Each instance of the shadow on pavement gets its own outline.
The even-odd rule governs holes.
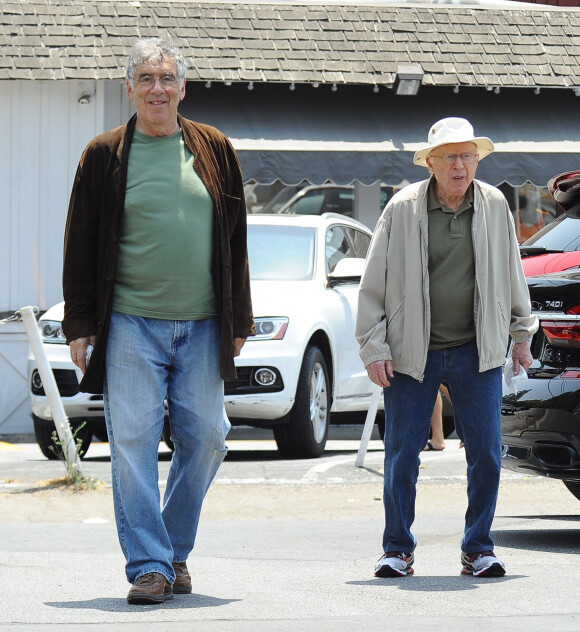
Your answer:
[[[82,601],[75,601],[45,602],[46,606],[62,609],[74,609],[97,610],[108,612],[132,612],[137,611],[142,612],[152,608],[156,610],[163,609],[169,609],[173,610],[186,608],[190,609],[207,608],[212,608],[226,605],[242,600],[236,599],[222,599],[193,593],[189,595],[176,595],[173,600],[150,606],[130,606],[125,599],[111,598],[101,598]]]
[[[419,592],[451,592],[473,590],[477,589],[481,585],[489,584],[491,582],[502,582],[525,577],[521,575],[509,575],[499,578],[476,578],[458,573],[458,577],[448,576],[433,576],[423,577],[416,575],[406,577],[392,578],[377,578],[361,581],[345,582],[350,585],[361,586],[392,586],[404,590]]]
[[[580,553],[580,544],[579,531],[576,529],[536,529],[532,530],[528,529],[495,531],[492,533],[496,545],[506,548],[521,549],[565,554],[576,553]]]

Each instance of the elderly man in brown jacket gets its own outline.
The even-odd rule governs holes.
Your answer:
[[[227,138],[216,129],[182,118],[176,111],[185,94],[186,62],[178,49],[158,37],[136,41],[127,66],[127,91],[138,112],[127,124],[94,138],[84,151],[74,181],[66,227],[63,278],[65,312],[63,327],[74,363],[85,373],[79,390],[104,394],[105,412],[111,450],[115,512],[120,543],[126,559],[126,575],[132,587],[127,598],[133,604],[159,603],[193,589],[185,560],[193,548],[204,496],[226,453],[225,438],[230,426],[223,409],[223,379],[235,376],[234,356],[238,355],[247,337],[254,333],[246,240],[246,216],[242,176],[236,153]],[[157,455],[167,401],[172,441],[175,447],[162,508],[158,488]]]

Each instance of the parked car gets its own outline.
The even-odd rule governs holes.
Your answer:
[[[559,216],[552,222],[539,231],[520,246],[520,252],[525,275],[528,277],[560,271],[580,266],[580,216],[564,214]]]
[[[528,378],[511,390],[504,384],[502,416],[503,467],[515,471],[546,476],[562,480],[564,484],[576,498],[580,499],[580,267],[570,270],[527,278],[533,312],[539,317],[540,327],[530,343],[534,362],[528,370]],[[571,232],[580,226],[578,219],[569,215],[560,222],[562,234],[568,233],[568,244],[579,237]],[[568,212],[574,206],[565,205]]]
[[[580,266],[580,171],[573,171],[554,176],[548,183],[548,189],[564,213],[540,230],[520,246],[520,251],[524,272],[527,277],[556,272],[565,270]]]
[[[295,185],[285,185],[278,180],[265,191],[264,190],[267,185],[262,185],[256,184],[254,188],[256,192],[253,190],[249,191],[249,195],[246,196],[246,202],[248,213],[253,213],[270,214],[275,213],[291,198],[298,192],[310,184],[306,179]],[[257,190],[263,196],[267,193],[271,193],[265,201],[256,204],[252,204],[252,198],[257,196]],[[275,189],[276,193],[272,194]]]
[[[325,214],[312,216],[282,215],[248,215],[248,241],[253,305],[257,331],[256,336],[249,338],[236,361],[238,378],[225,383],[225,407],[233,424],[272,428],[280,452],[286,457],[303,458],[320,456],[325,447],[331,416],[341,413],[359,413],[362,421],[370,403],[372,387],[358,354],[358,345],[354,336],[359,284],[372,232],[362,224],[341,215]],[[38,321],[45,347],[60,390],[65,410],[74,429],[87,420],[87,426],[80,431],[84,452],[88,449],[93,431],[103,433],[103,396],[76,392],[81,372],[72,364],[61,328],[63,309],[62,302],[44,314]],[[54,426],[34,360],[30,357],[28,370],[31,402],[36,438],[43,453],[50,458],[51,435]]]
[[[327,212],[338,213],[350,217],[354,217],[355,195],[355,185],[346,185],[324,184],[303,187],[284,203],[275,210],[276,213],[284,214],[317,215]],[[379,206],[376,210],[377,219],[393,193],[393,188],[383,185],[380,190]],[[268,208],[267,204],[264,209]]]

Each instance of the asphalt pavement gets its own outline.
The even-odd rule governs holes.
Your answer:
[[[35,631],[164,632],[170,629],[245,632],[309,630],[332,631],[403,629],[413,632],[441,628],[447,630],[580,631],[580,597],[577,578],[580,547],[580,504],[559,482],[505,472],[493,531],[497,552],[509,569],[505,578],[481,579],[460,575],[459,546],[463,524],[465,485],[465,460],[457,441],[449,441],[446,451],[423,454],[414,531],[418,541],[414,576],[396,579],[374,579],[372,569],[379,554],[383,521],[381,504],[382,450],[376,436],[370,443],[362,469],[354,466],[360,429],[336,430],[323,458],[304,461],[280,460],[270,438],[231,433],[230,453],[209,493],[196,548],[189,561],[195,591],[158,606],[129,606],[125,599],[128,589],[114,524],[106,510],[111,490],[84,493],[82,498],[65,490],[56,493],[66,519],[55,512],[55,497],[44,492],[43,482],[62,473],[62,464],[45,460],[34,444],[0,445],[0,587],[2,598],[0,632]],[[110,484],[108,445],[95,444],[83,464],[83,471]],[[169,464],[169,453],[160,449],[160,477],[163,483]]]

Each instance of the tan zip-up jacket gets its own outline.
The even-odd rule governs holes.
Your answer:
[[[360,355],[365,367],[376,361],[392,361],[394,370],[422,380],[426,364],[430,333],[430,313],[428,255],[427,179],[404,188],[393,197],[380,217],[374,232],[361,282],[356,330],[356,337],[360,345]],[[510,334],[515,342],[526,342],[538,328],[538,320],[531,312],[529,294],[521,264],[512,216],[505,198],[497,188],[474,179],[474,208],[472,229],[475,263],[475,288],[474,315],[480,372],[504,365]]]

